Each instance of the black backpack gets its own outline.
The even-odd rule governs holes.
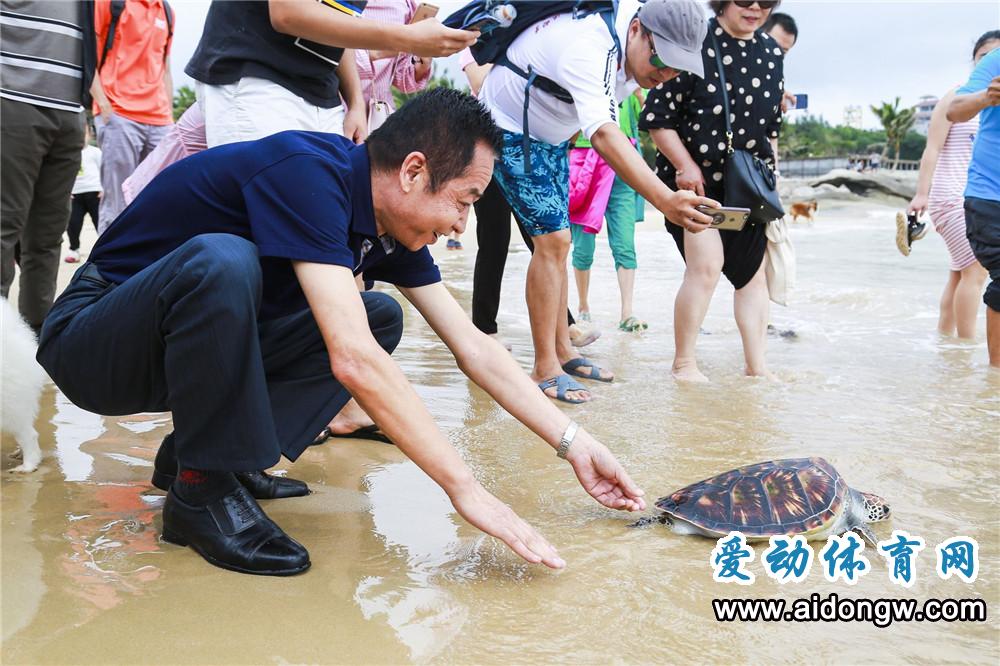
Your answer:
[[[618,0],[572,0],[550,1],[526,0],[473,0],[446,18],[442,23],[449,27],[459,29],[472,25],[489,16],[492,10],[503,5],[511,5],[517,13],[509,27],[496,27],[484,33],[470,49],[472,56],[478,64],[493,64],[505,67],[526,80],[523,113],[524,157],[525,170],[530,170],[528,118],[529,98],[529,87],[534,86],[563,102],[573,104],[572,95],[555,82],[534,72],[529,64],[527,71],[511,63],[506,54],[511,43],[522,33],[533,25],[551,16],[564,13],[573,13],[575,20],[596,13],[600,14],[613,38],[620,63],[623,56],[622,49],[615,27],[615,19],[618,7]]]
[[[106,58],[113,46],[115,32],[121,16],[125,8],[126,0],[111,0],[110,5],[111,16],[108,31],[103,48],[100,60],[97,67],[98,71],[102,68]],[[168,32],[167,45],[164,49],[163,57],[165,62],[168,55],[168,50],[173,34],[173,13],[168,2],[164,0],[163,4],[165,13]]]

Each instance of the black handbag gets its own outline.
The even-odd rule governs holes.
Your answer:
[[[725,205],[729,207],[742,207],[750,209],[750,223],[766,223],[784,216],[785,212],[776,189],[776,179],[773,171],[765,162],[746,150],[734,150],[730,108],[725,75],[720,50],[713,30],[708,31],[713,43],[724,105],[727,147],[724,174]]]

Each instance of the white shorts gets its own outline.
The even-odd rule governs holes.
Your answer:
[[[345,113],[343,105],[329,109],[316,106],[276,83],[265,79],[250,77],[244,77],[236,83],[218,86],[196,83],[197,96],[205,115],[207,145],[211,147],[242,141],[255,140],[286,130],[303,130],[342,134]]]

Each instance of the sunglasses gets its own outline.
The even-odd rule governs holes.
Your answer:
[[[778,4],[779,4],[777,0],[755,0],[751,1],[739,0],[734,0],[734,4],[741,8],[747,9],[756,4],[763,10],[769,10],[774,8]]]
[[[656,52],[655,44],[651,34],[647,33],[646,35],[649,45],[651,53],[649,60],[650,64],[657,69],[669,68],[670,66],[663,62]]]

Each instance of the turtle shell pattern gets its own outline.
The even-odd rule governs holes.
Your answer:
[[[751,536],[809,533],[821,530],[832,525],[846,505],[849,488],[838,472],[824,459],[815,457],[776,460],[738,468],[683,488],[655,502],[658,508],[671,515],[710,531],[724,535],[735,530]]]

